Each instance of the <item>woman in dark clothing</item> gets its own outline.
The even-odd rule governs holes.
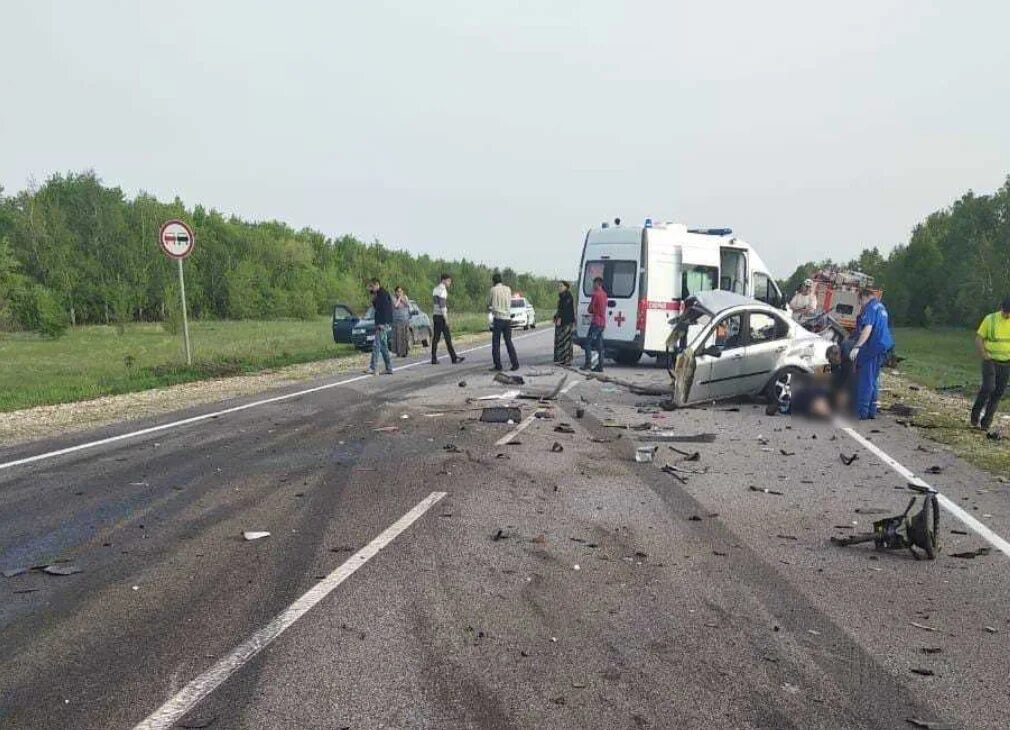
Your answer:
[[[574,299],[568,282],[562,281],[559,285],[559,294],[557,311],[554,316],[555,331],[554,348],[554,363],[564,365],[571,365],[573,360],[573,338],[576,319]]]

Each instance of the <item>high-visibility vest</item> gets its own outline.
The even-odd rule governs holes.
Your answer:
[[[1001,312],[997,311],[989,314],[986,318],[983,328],[985,332],[983,339],[986,351],[994,360],[1003,361],[1010,361],[1010,321],[1003,318]]]

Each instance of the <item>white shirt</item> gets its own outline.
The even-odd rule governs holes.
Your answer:
[[[798,290],[790,302],[790,306],[795,314],[808,314],[818,309],[818,303],[816,295],[813,290],[808,294],[804,294]]]
[[[494,319],[510,320],[511,316],[511,304],[512,294],[510,288],[500,283],[493,286],[490,291],[489,298],[489,308]]]
[[[447,316],[447,300],[448,294],[447,289],[444,283],[441,283],[434,288],[432,293],[433,299],[433,314],[436,315]]]

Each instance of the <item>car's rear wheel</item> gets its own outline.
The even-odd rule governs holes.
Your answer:
[[[622,365],[634,365],[638,363],[643,353],[641,350],[620,350],[615,353],[614,358],[616,362]]]

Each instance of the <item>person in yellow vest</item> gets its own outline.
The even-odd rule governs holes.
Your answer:
[[[1000,401],[1010,379],[1010,296],[1002,301],[1000,310],[989,314],[982,321],[977,331],[976,347],[982,359],[982,383],[971,412],[970,422],[972,427],[986,430],[990,428]]]

